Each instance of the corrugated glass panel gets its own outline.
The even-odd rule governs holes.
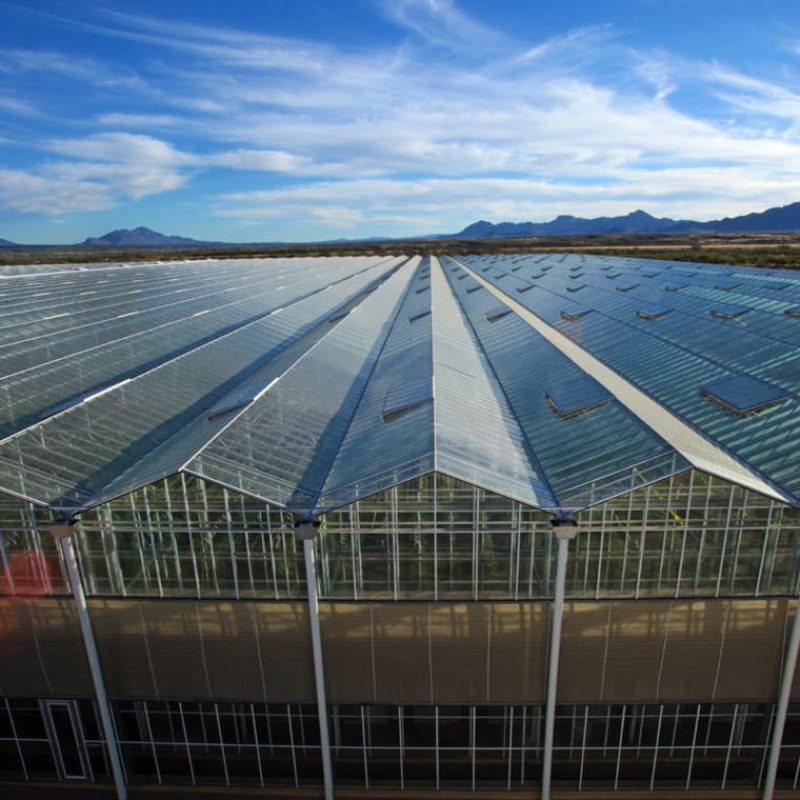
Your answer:
[[[236,330],[73,408],[16,436],[0,446],[0,485],[43,502],[71,509],[88,504],[114,487],[134,487],[175,471],[229,420],[221,415],[209,421],[207,412],[217,405],[243,398],[248,400],[273,377],[270,364],[320,324],[333,331],[326,321],[333,309],[362,292],[384,269],[376,266],[377,272],[358,275],[294,304],[286,313],[275,313]]]

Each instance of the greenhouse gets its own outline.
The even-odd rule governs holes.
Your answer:
[[[233,798],[242,786],[295,797],[365,797],[368,791],[539,792],[541,797],[614,790],[709,797],[739,790],[777,798],[800,787],[800,685],[796,685],[800,575],[800,318],[800,278],[784,271],[567,254],[223,260],[35,267],[0,274],[0,599],[4,644],[0,665],[0,781],[53,794],[80,786],[121,799],[157,787],[206,786]]]

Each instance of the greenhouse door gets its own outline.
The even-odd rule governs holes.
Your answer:
[[[43,701],[44,711],[54,757],[56,761],[62,779],[83,779],[87,778],[86,769],[86,762],[84,742],[74,703],[70,701]]]

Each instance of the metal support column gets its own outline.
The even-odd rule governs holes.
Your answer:
[[[772,732],[768,765],[762,795],[763,800],[772,800],[774,792],[778,765],[789,701],[794,681],[800,647],[800,600],[796,609],[787,652],[782,675],[780,691]]]
[[[319,523],[311,521],[299,521],[295,527],[296,533],[303,543],[306,572],[306,578],[316,692],[319,722],[321,752],[325,800],[334,800],[333,774],[331,757],[321,638],[318,609],[317,580],[314,545]]]
[[[83,641],[89,665],[109,761],[115,785],[118,800],[127,800],[127,791],[115,732],[112,721],[110,708],[106,692],[85,596],[80,576],[73,539],[77,523],[65,522],[52,525],[50,531],[57,541],[67,571],[68,579],[78,617]]]
[[[566,569],[569,541],[577,536],[578,524],[572,519],[554,519],[552,522],[554,534],[558,540],[557,563],[555,582],[555,592],[550,637],[549,662],[547,680],[547,691],[541,800],[550,800],[555,715],[561,638],[561,633],[566,577]]]

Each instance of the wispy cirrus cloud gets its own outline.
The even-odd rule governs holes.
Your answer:
[[[56,75],[90,86],[133,80],[136,91],[103,95],[84,119],[71,120],[72,129],[30,141],[31,159],[0,192],[0,202],[17,209],[62,215],[67,207],[94,209],[180,189],[206,173],[227,174],[232,187],[248,172],[247,191],[223,191],[203,199],[208,210],[221,218],[248,221],[309,218],[325,226],[358,228],[386,222],[419,232],[481,216],[539,218],[562,212],[614,213],[647,203],[653,212],[710,217],[793,199],[800,195],[800,87],[746,73],[722,63],[693,60],[663,49],[643,50],[626,43],[626,32],[605,24],[577,27],[535,41],[493,30],[448,0],[402,0],[377,6],[398,31],[395,38],[374,46],[355,47],[104,10],[80,25],[98,36],[137,43],[144,53],[135,73],[108,66],[95,58],[73,59],[56,52],[0,51],[0,77],[22,71]],[[7,95],[35,109],[37,96]]]

